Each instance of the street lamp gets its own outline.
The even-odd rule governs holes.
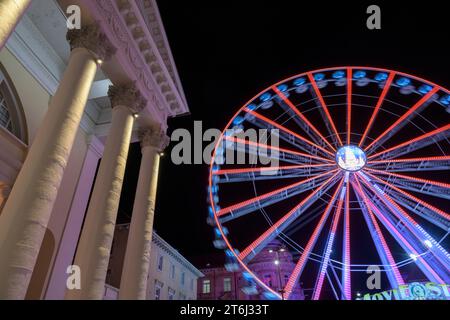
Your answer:
[[[277,267],[277,269],[279,280],[279,291],[283,300],[285,300],[284,297],[285,291],[282,283],[281,270],[281,266],[280,253],[286,251],[286,249],[282,248],[280,248],[274,251],[273,249],[268,250],[270,251],[268,252],[271,253],[275,252],[276,256],[276,260],[275,258],[274,263]]]

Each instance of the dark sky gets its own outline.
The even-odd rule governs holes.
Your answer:
[[[448,30],[448,11],[437,2],[394,1],[398,7],[378,2],[382,10],[382,30],[371,31],[366,28],[366,7],[374,2],[353,1],[187,1],[161,0],[158,4],[192,115],[169,120],[169,134],[176,128],[192,129],[194,120],[202,120],[205,129],[213,127],[222,129],[233,115],[245,102],[263,89],[289,76],[318,68],[345,65],[364,65],[389,68],[410,73],[449,87]],[[223,254],[212,246],[212,229],[206,223],[207,206],[206,195],[208,169],[207,165],[173,165],[170,160],[171,144],[162,160],[155,221],[155,229],[160,235],[189,259],[200,264],[209,260],[214,263],[214,256]],[[139,167],[135,164],[127,169],[121,212],[131,212],[135,185]],[[133,145],[129,157],[139,158],[139,146]]]

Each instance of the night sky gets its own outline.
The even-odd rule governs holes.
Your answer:
[[[158,2],[159,8],[186,96],[192,114],[169,120],[169,135],[176,128],[192,129],[194,120],[202,120],[204,128],[223,128],[234,114],[246,101],[265,88],[289,76],[319,68],[346,65],[365,65],[398,70],[419,76],[449,88],[448,31],[448,11],[439,5],[432,2],[395,1],[399,7],[377,2],[382,11],[382,30],[367,30],[366,25],[366,9],[372,2],[316,1],[187,1],[164,0]],[[204,267],[206,262],[213,264],[220,262],[223,253],[212,246],[213,235],[212,230],[206,223],[207,210],[206,191],[208,172],[208,165],[185,165],[177,166],[171,163],[170,156],[171,144],[162,159],[155,220],[155,231],[199,267]],[[132,210],[132,205],[139,167],[140,149],[135,143],[130,150],[130,157],[120,209],[120,221],[126,221]]]

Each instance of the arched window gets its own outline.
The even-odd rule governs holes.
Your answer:
[[[0,62],[0,126],[6,129],[13,134],[19,139],[26,143],[28,142],[27,131],[23,109],[16,91],[12,82],[2,64]]]

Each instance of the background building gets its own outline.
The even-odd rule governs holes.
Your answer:
[[[243,300],[260,299],[259,295],[247,295],[244,288],[248,285],[241,272],[231,272],[221,267],[215,268],[200,269],[205,276],[198,281],[198,300]],[[281,292],[295,267],[295,263],[292,258],[292,254],[277,240],[271,242],[264,251],[260,252],[249,264],[250,269],[271,288],[277,292]],[[295,300],[303,300],[304,296],[303,289],[298,284],[291,295],[290,299]]]
[[[155,232],[153,232],[150,261],[147,286],[147,300],[197,300],[197,279],[204,274],[194,266]],[[129,224],[117,225],[114,240],[111,252],[111,256],[106,280],[107,286],[105,293],[105,299],[117,299],[117,294],[110,293],[118,290],[120,286],[124,257],[126,252],[126,244],[129,232]]]

